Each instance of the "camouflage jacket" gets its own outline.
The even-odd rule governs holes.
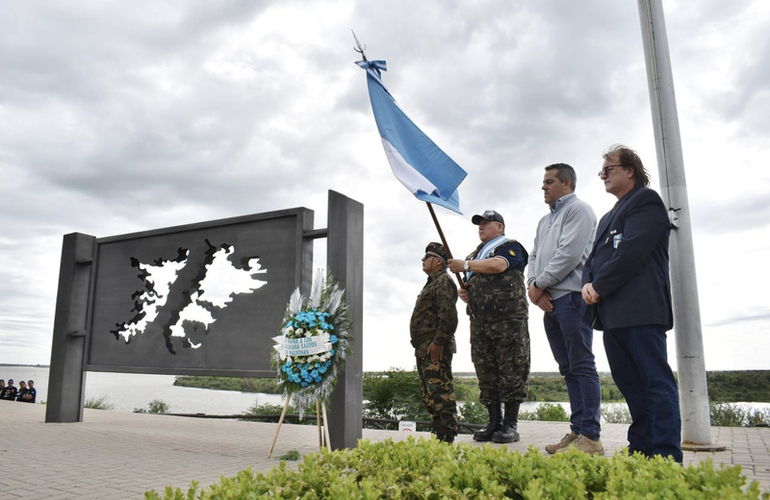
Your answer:
[[[445,269],[429,276],[426,283],[418,296],[411,318],[410,325],[411,342],[415,350],[415,355],[419,357],[426,356],[428,346],[432,342],[444,346],[444,353],[456,353],[456,348],[454,335],[458,324],[456,305],[457,297],[457,288],[454,282]]]
[[[523,265],[520,269],[510,265],[504,272],[493,274],[473,273],[467,284],[469,293],[468,312],[471,316],[487,319],[495,317],[516,318],[528,318],[528,307],[527,296],[523,272]],[[510,251],[512,242],[522,249],[523,255],[518,257],[526,262],[528,256],[526,251],[516,240],[510,240],[491,252],[488,258],[502,256],[500,252]],[[475,251],[466,258],[468,260],[473,259],[483,246],[482,243]]]

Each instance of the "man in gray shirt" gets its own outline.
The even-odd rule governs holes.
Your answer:
[[[539,221],[533,250],[529,256],[527,281],[529,299],[544,311],[544,327],[555,359],[566,384],[571,407],[570,430],[559,443],[547,445],[545,450],[551,454],[566,450],[571,446],[587,453],[603,455],[604,451],[600,438],[600,416],[601,388],[592,350],[593,330],[583,319],[586,306],[581,295],[583,267],[592,248],[595,236],[597,219],[590,206],[577,198],[574,192],[576,184],[576,173],[570,165],[559,163],[546,166],[542,188],[545,201],[552,211]]]

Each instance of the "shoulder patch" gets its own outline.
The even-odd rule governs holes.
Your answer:
[[[516,255],[515,251],[511,249],[510,251],[509,249],[509,254],[514,257],[516,256]]]

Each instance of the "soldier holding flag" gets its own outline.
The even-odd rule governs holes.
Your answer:
[[[447,262],[452,272],[466,272],[466,288],[459,290],[458,296],[468,304],[471,325],[471,353],[480,387],[480,401],[489,411],[489,424],[473,434],[473,440],[507,443],[520,441],[517,429],[519,406],[527,397],[527,384],[530,367],[530,343],[527,320],[528,310],[523,272],[528,260],[528,254],[520,243],[505,236],[504,218],[494,210],[487,210],[482,215],[473,215],[472,222],[479,226],[478,233],[482,243],[465,260],[451,259]],[[501,403],[505,403],[505,414],[502,413]]]

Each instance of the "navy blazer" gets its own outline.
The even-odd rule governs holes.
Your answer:
[[[600,220],[593,249],[585,265],[583,273],[583,283],[591,283],[601,298],[597,304],[587,307],[586,319],[594,329],[601,330],[646,325],[662,325],[669,331],[673,325],[670,288],[668,242],[671,229],[666,208],[658,193],[651,189],[637,186],[616,203],[615,207]]]

